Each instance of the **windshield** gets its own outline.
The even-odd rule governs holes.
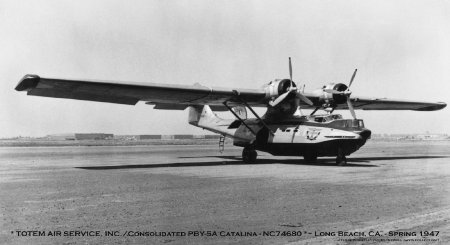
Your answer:
[[[359,119],[354,120],[350,119],[346,119],[344,120],[336,120],[332,122],[331,121],[331,125],[339,127],[348,128],[364,128],[364,124],[363,120]]]
[[[348,122],[347,127],[362,128],[364,128],[364,125],[363,120],[357,119],[353,120],[347,120]]]

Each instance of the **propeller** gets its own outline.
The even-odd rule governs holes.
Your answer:
[[[284,100],[290,93],[292,91],[289,89],[288,91],[279,96],[274,100],[269,102],[270,105],[274,107]]]
[[[356,75],[357,71],[357,69],[355,69],[355,70],[350,81],[348,88],[351,86]]]
[[[313,102],[300,92],[298,88],[297,90],[296,97],[303,101],[309,105],[313,105]]]
[[[277,97],[275,100],[269,102],[270,105],[274,107],[284,100],[291,92],[295,91],[296,93],[296,98],[300,99],[301,100],[310,105],[314,105],[312,104],[314,103],[305,96],[303,94],[298,88],[293,86],[293,81],[291,57],[289,57],[289,67],[290,83],[289,87],[286,92]]]
[[[300,105],[299,101],[296,103],[299,105],[298,108],[301,116],[304,116],[303,111],[302,111],[300,106],[299,103]],[[302,89],[302,93],[304,93],[305,88],[305,84],[303,84]],[[297,100],[299,100],[299,99],[300,98],[296,97]]]
[[[356,116],[353,106],[350,99],[350,96],[347,96],[347,103],[349,110],[351,114],[354,119],[357,119]]]
[[[347,103],[349,110],[351,114],[354,119],[357,119],[356,116],[353,105],[352,104],[350,98],[351,93],[349,89],[353,82],[357,72],[357,70],[356,68],[352,76],[346,91],[348,91],[348,92],[344,94],[347,96]]]
[[[357,71],[357,69],[355,69],[355,70],[348,85],[346,90],[342,91],[340,91],[333,89],[323,89],[324,92],[341,95],[345,95],[347,97],[346,101],[348,106],[348,108],[351,114],[354,119],[357,119],[356,116],[353,105],[352,105],[351,101],[350,96],[352,92],[350,91],[350,87],[352,84],[356,75]]]
[[[290,81],[290,85],[289,90],[290,90],[293,84],[293,80],[291,79],[293,79],[292,70],[291,57],[289,57],[289,67]]]

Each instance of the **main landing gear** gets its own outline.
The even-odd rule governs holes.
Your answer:
[[[303,156],[305,161],[308,163],[316,163],[317,159],[317,154],[311,153],[307,153],[309,154],[306,154]]]
[[[347,163],[346,157],[344,156],[337,156],[336,159],[336,164],[340,166],[345,166]]]
[[[247,146],[243,148],[242,156],[243,162],[247,164],[252,164],[256,163],[257,155],[257,153],[253,146]]]
[[[340,149],[342,148],[338,149],[338,153],[336,159],[336,164],[340,166],[345,166],[347,163],[346,157],[342,149]]]

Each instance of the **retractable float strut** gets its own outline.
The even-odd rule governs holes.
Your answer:
[[[320,107],[316,107],[312,113],[311,112],[310,116],[314,115],[317,111],[319,108],[320,110]]]
[[[250,105],[240,97],[240,93],[236,90],[232,90],[233,93],[239,101],[247,107],[252,113],[263,125],[273,136],[274,134],[274,133],[268,126],[264,121],[253,109]]]
[[[238,116],[240,115],[238,115],[233,111],[231,107],[227,105],[227,101],[224,101],[223,103],[226,108],[243,124],[252,134],[256,136],[256,134],[252,128],[247,125],[243,119]]]

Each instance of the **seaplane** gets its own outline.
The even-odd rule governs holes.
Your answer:
[[[276,156],[302,156],[306,162],[315,162],[318,157],[336,157],[336,165],[346,165],[348,156],[362,147],[371,136],[371,131],[365,127],[363,120],[356,116],[355,110],[397,110],[434,111],[447,107],[445,102],[427,102],[353,96],[350,88],[354,81],[358,69],[355,69],[348,84],[342,83],[330,83],[310,92],[304,92],[304,86],[298,86],[293,80],[291,57],[289,59],[289,78],[277,79],[265,84],[260,89],[233,89],[217,87],[208,87],[197,83],[191,86],[159,83],[144,83],[46,78],[35,75],[25,75],[14,89],[18,91],[27,91],[27,95],[133,105],[141,101],[159,110],[182,110],[189,109],[188,123],[221,135],[220,141],[223,145],[225,137],[233,139],[233,145],[243,148],[242,161],[250,164],[257,163],[257,151],[266,152]],[[229,111],[235,117],[231,119],[223,119],[217,115],[217,111]],[[349,110],[352,118],[344,119],[342,115],[332,113],[336,110]],[[254,111],[255,106],[267,108],[265,114],[259,115]],[[304,109],[313,110],[307,115],[303,114]],[[255,117],[248,117],[249,110]],[[319,110],[324,113],[318,114]]]

